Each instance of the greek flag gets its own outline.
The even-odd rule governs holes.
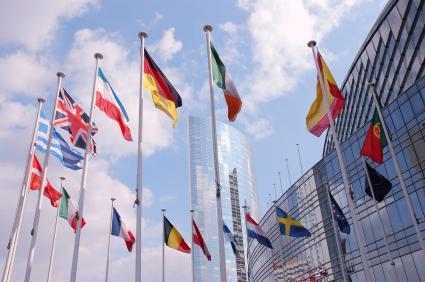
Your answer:
[[[58,158],[65,167],[75,170],[82,169],[82,161],[84,157],[79,153],[71,148],[62,136],[58,133],[54,127],[53,127],[51,147],[51,154]],[[48,131],[50,123],[46,118],[43,112],[41,112],[39,123],[37,141],[36,140],[37,149],[42,152],[45,153],[47,149],[48,139]]]

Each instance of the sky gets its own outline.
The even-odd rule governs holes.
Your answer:
[[[386,2],[382,0],[298,0],[215,0],[146,1],[76,0],[3,0],[0,12],[0,181],[2,185],[0,197],[0,264],[3,272],[7,244],[14,216],[37,107],[36,98],[41,96],[47,99],[42,111],[51,116],[57,80],[56,71],[63,71],[66,75],[63,81],[64,88],[88,111],[95,70],[94,52],[102,52],[101,68],[121,100],[130,117],[129,127],[137,138],[140,57],[138,32],[143,31],[150,33],[145,42],[148,51],[181,95],[183,102],[177,126],[173,128],[171,119],[154,107],[149,92],[144,93],[143,149],[143,240],[142,277],[145,281],[160,281],[162,226],[160,209],[167,208],[167,216],[190,243],[187,115],[210,117],[206,41],[202,26],[209,23],[213,26],[212,41],[232,76],[243,102],[242,110],[233,126],[245,134],[251,142],[261,215],[267,210],[270,194],[274,197],[273,183],[281,190],[277,173],[281,171],[283,191],[290,185],[285,163],[287,157],[292,183],[301,176],[296,144],[300,144],[302,164],[305,171],[321,159],[324,136],[318,139],[306,130],[305,117],[315,95],[315,71],[311,51],[306,46],[307,41],[315,39],[337,82],[341,84],[362,43]],[[82,232],[78,277],[79,281],[100,281],[104,279],[110,214],[110,197],[116,197],[115,205],[126,225],[135,233],[136,215],[133,206],[135,195],[137,144],[123,140],[117,124],[96,109],[93,117],[100,131],[96,136],[98,155],[90,160],[84,215],[87,223]],[[46,280],[56,210],[44,201],[31,281]],[[58,225],[58,236],[52,280],[65,281],[69,279],[74,237],[71,228],[61,219]],[[29,192],[12,280],[23,280],[30,241],[30,231],[37,198],[37,192]],[[129,255],[121,238],[112,238],[110,281],[131,281],[134,277],[134,253]],[[49,162],[48,177],[54,186],[60,187],[59,176],[67,177],[64,184],[74,202],[78,202],[81,171],[69,171],[53,158]],[[190,281],[190,256],[166,248],[166,277],[179,281]],[[222,91],[214,86],[217,120],[227,122],[227,112]]]

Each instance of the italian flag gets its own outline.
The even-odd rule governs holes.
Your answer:
[[[380,165],[383,161],[383,148],[387,145],[387,141],[384,133],[382,129],[382,123],[379,117],[377,110],[375,109],[371,123],[366,137],[360,153],[361,156],[367,156]]]
[[[60,200],[60,207],[59,216],[62,218],[66,219],[71,227],[76,232],[78,220],[78,211],[75,207],[69,195],[66,190],[62,187],[62,197]],[[81,229],[86,223],[83,217],[81,225]]]
[[[212,43],[211,42],[212,61],[212,65],[213,79],[217,86],[223,90],[225,98],[228,108],[228,117],[229,121],[235,121],[236,118],[241,109],[242,103],[240,97],[231,77],[230,73],[227,71],[225,66],[219,56]]]

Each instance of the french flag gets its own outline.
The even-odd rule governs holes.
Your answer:
[[[118,236],[116,237],[121,237],[125,242],[128,250],[130,253],[135,242],[135,238],[131,232],[127,228],[121,219],[120,215],[118,213],[114,207],[113,210],[113,215],[112,220],[111,235]]]
[[[246,221],[248,237],[254,239],[255,239],[261,244],[269,248],[273,249],[273,248],[269,240],[266,236],[264,232],[261,228],[252,218],[249,214],[246,214]]]
[[[133,141],[131,134],[130,129],[127,124],[129,120],[127,113],[121,102],[113,89],[100,68],[99,67],[98,74],[96,84],[96,106],[102,111],[109,117],[114,120],[119,124],[122,134],[125,140],[129,141]]]

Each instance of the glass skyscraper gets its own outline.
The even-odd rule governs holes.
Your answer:
[[[356,57],[341,87],[347,104],[335,123],[346,165],[356,214],[360,222],[360,236],[364,237],[367,259],[374,281],[425,281],[425,256],[421,249],[394,166],[387,148],[384,149],[384,163],[377,165],[369,160],[369,164],[392,183],[392,189],[375,211],[373,201],[365,192],[365,173],[359,153],[370,125],[370,120],[374,110],[371,93],[367,86],[369,81],[373,81],[382,104],[384,121],[388,127],[395,151],[421,233],[425,238],[425,43],[425,0],[390,0],[378,18]],[[343,271],[349,275],[348,281],[366,281],[363,267],[349,209],[346,195],[333,142],[329,133],[323,151],[323,158],[294,183],[277,201],[277,205],[309,229],[313,236],[306,238],[294,238],[280,235],[274,208],[269,209],[259,223],[272,241],[273,251],[251,240],[248,250],[252,281],[342,281]],[[351,227],[351,234],[345,234],[334,230],[327,195],[329,190],[344,213]],[[384,234],[388,238],[390,254],[395,264],[391,265],[384,243]],[[338,255],[338,244],[341,248],[342,260]],[[378,213],[384,222],[382,231]]]
[[[228,226],[239,242],[237,249],[240,256],[236,258],[229,243],[225,242],[227,281],[247,281],[245,268],[246,260],[243,246],[246,245],[245,224],[243,206],[247,205],[253,217],[259,218],[259,210],[256,190],[252,156],[249,142],[243,134],[231,126],[217,121],[217,143],[222,205],[224,223]],[[214,177],[211,120],[199,117],[189,116],[188,122],[189,155],[190,177],[190,192],[192,209],[194,209],[194,219],[203,235],[212,257],[212,261],[207,261],[200,248],[193,248],[195,281],[209,281],[213,282],[220,281],[218,238],[217,233],[216,200],[216,191]]]

